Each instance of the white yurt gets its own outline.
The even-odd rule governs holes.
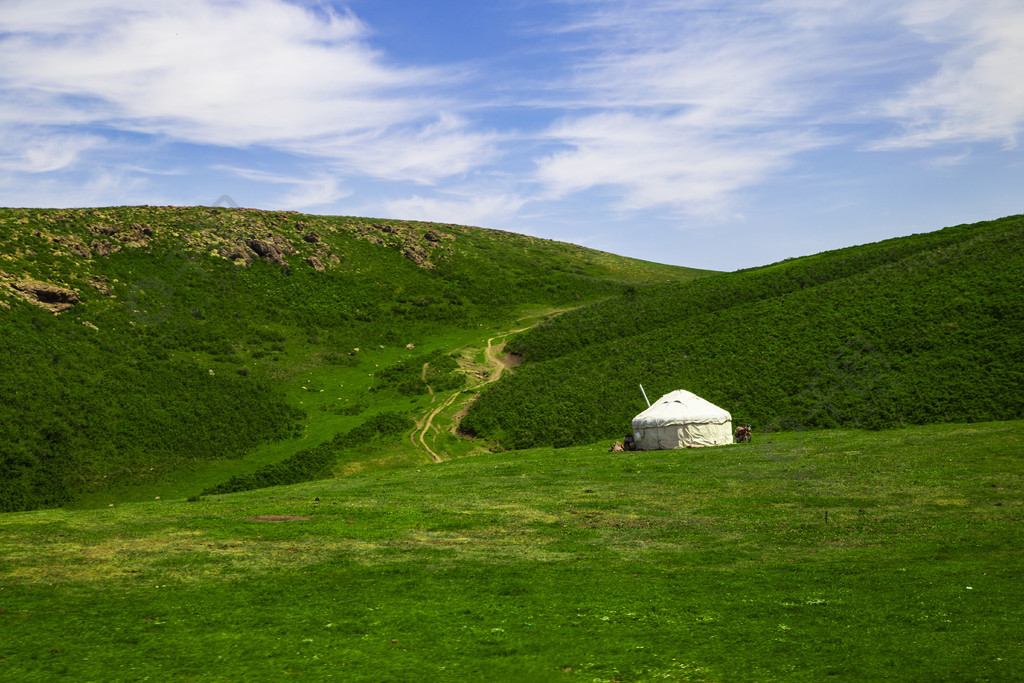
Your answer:
[[[688,391],[676,390],[663,396],[632,420],[632,429],[637,450],[653,450],[722,445],[733,443],[733,438],[730,413]]]

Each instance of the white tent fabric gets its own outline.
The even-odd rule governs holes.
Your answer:
[[[730,413],[688,391],[678,389],[663,396],[631,420],[637,450],[653,450],[722,445],[733,443]]]

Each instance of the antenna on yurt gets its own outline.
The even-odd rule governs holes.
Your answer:
[[[642,385],[641,383],[640,388],[648,407],[650,407],[650,402]]]

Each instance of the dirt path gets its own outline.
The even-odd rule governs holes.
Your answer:
[[[436,416],[451,405],[458,398],[459,394],[457,391],[450,396],[438,407],[432,411],[418,424],[412,435],[414,445],[425,450],[433,462],[440,463],[443,459],[426,443],[426,435],[433,427],[433,421]]]
[[[524,331],[534,326],[530,326],[508,332],[488,339],[485,355],[486,360],[492,369],[488,379],[480,385],[496,382],[499,380],[506,369],[517,366],[519,362],[510,359],[507,354],[503,353],[506,339],[513,334]],[[494,342],[497,339],[502,339],[501,343],[495,347]]]
[[[426,384],[426,380],[429,366],[429,363],[424,363],[422,370],[421,377],[422,381]],[[431,397],[431,403],[433,403],[434,397],[434,392],[432,387],[428,383],[427,385],[428,391]]]
[[[466,371],[470,378],[476,377],[479,381],[470,388],[478,389],[498,381],[507,369],[519,365],[518,359],[504,353],[505,342],[509,336],[529,329],[549,318],[564,311],[554,310],[535,317],[532,324],[496,335],[488,339],[484,355],[484,369],[479,372]],[[436,417],[455,403],[458,398],[463,395],[461,391],[455,391],[438,406],[433,408],[418,421],[410,437],[413,445],[427,454],[434,463],[442,462],[442,458],[427,442],[427,437],[431,430],[438,431],[433,424]],[[458,424],[469,409],[472,399],[453,414],[454,423],[450,433],[457,433]],[[433,388],[428,385],[432,405],[436,397]],[[422,377],[425,383],[429,364],[424,364]]]

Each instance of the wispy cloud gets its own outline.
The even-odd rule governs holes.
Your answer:
[[[277,0],[239,0],[230,3],[196,0],[141,5],[118,0],[54,3],[15,0],[4,5],[6,34],[0,42],[1,84],[7,103],[0,118],[24,120],[35,111],[46,111],[50,124],[93,124],[196,143],[225,146],[260,145],[338,161],[362,174],[430,181],[463,170],[467,153],[487,157],[488,135],[465,131],[465,124],[437,114],[452,104],[437,92],[456,78],[456,70],[391,65],[367,43],[368,29],[353,15],[328,9],[314,10]],[[389,164],[366,154],[368,146],[406,149],[409,143],[435,151],[392,156]],[[438,154],[444,147],[458,152]]]
[[[537,177],[553,198],[598,186],[618,188],[619,208],[636,210],[672,204],[693,213],[709,214],[723,211],[724,199],[733,192],[754,184],[789,165],[793,154],[821,144],[815,136],[798,132],[751,131],[742,137],[708,135],[706,130],[689,124],[685,115],[663,115],[645,116],[628,112],[596,114],[566,121],[551,130],[551,136],[571,148],[538,160]]]
[[[898,96],[887,99],[879,108],[879,113],[895,119],[902,124],[901,132],[875,144],[874,149],[882,150],[967,142],[998,142],[1014,148],[1024,127],[1024,81],[1021,77],[1021,66],[1024,62],[1024,6],[1016,0],[948,0],[939,3],[927,0],[906,3],[899,15],[900,20],[909,29],[933,45],[943,45],[937,71]]]
[[[854,41],[863,16],[839,3],[797,2],[723,3],[710,10],[705,3],[661,1],[638,11],[628,3],[606,2],[580,3],[591,11],[560,31],[580,32],[579,60],[565,89],[576,94],[579,113],[566,116],[547,132],[563,149],[539,158],[536,177],[553,197],[601,185],[621,195],[620,207],[639,209],[671,205],[686,213],[728,213],[728,204],[736,192],[758,184],[789,167],[800,153],[833,144],[835,136],[823,130],[826,106],[843,84],[830,77],[840,68],[855,72],[875,60],[874,55],[843,48]]]
[[[642,6],[611,0],[573,0],[574,19],[553,28],[570,48],[572,70],[558,94],[569,102],[568,113],[546,132],[558,149],[538,157],[535,177],[549,197],[561,197],[599,186],[617,197],[620,209],[672,207],[685,213],[732,215],[738,194],[782,176],[813,150],[887,150],[989,140],[1014,147],[1024,124],[1024,80],[1018,76],[1024,56],[1024,6],[1015,0],[911,0],[896,3],[873,0],[767,0],[710,4],[693,0],[659,0]]]
[[[120,167],[89,168],[70,181],[63,173],[41,173],[29,175],[0,169],[0,205],[28,207],[75,207],[104,206],[147,203],[161,205],[176,203],[175,199],[162,188],[152,186],[147,175]]]
[[[440,197],[424,197],[417,195],[402,199],[387,202],[386,208],[389,215],[411,219],[490,227],[498,227],[504,224],[521,209],[524,203],[523,198],[512,194],[480,194],[469,192],[461,195],[453,193]]]
[[[219,169],[245,179],[267,184],[283,186],[291,188],[288,192],[268,201],[274,207],[293,209],[305,209],[332,204],[340,199],[352,195],[351,190],[340,187],[339,179],[329,174],[321,173],[308,177],[292,176],[252,169],[232,167],[218,167]]]
[[[5,144],[0,152],[0,170],[16,172],[35,173],[43,173],[64,169],[76,164],[83,152],[104,146],[106,140],[96,135],[76,133],[37,135],[33,129],[26,130],[13,126],[7,128]]]
[[[282,145],[292,151],[310,156],[317,155],[335,161],[334,166],[341,174],[360,173],[388,180],[408,180],[423,184],[432,184],[442,178],[456,176],[494,160],[498,154],[497,146],[500,136],[493,132],[476,129],[463,117],[441,111],[435,120],[423,125],[398,126],[357,132],[350,135],[327,135]]]

